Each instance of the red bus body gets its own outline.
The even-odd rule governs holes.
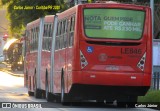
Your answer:
[[[38,38],[40,22],[40,19],[39,19],[27,24],[27,31],[25,43],[25,50],[26,54],[25,55],[25,59],[24,68],[25,68],[24,72],[26,75],[24,77],[24,85],[28,87],[28,91],[30,92],[34,92],[35,83],[34,82],[35,74],[37,73],[37,69],[38,65],[37,66],[38,49]],[[45,75],[47,70],[49,74],[50,69],[49,64],[50,66],[50,60],[51,52],[50,54],[51,44],[51,37],[50,39],[50,43],[47,50],[47,46],[44,46],[47,44],[43,44],[41,52],[42,61],[40,67],[41,77],[41,84],[42,89],[45,89],[44,83],[45,85],[45,79],[44,75]],[[52,28],[54,17],[53,15],[48,15],[50,16],[46,16],[44,20],[45,24],[49,24]],[[43,36],[43,42],[45,41],[44,38],[47,36]],[[36,28],[37,26],[37,30]]]
[[[73,99],[77,98],[82,100],[86,99],[105,100],[109,98],[113,100],[125,97],[132,96],[136,97],[141,95],[145,95],[149,88],[151,83],[152,61],[152,42],[151,11],[149,7],[140,6],[124,4],[112,3],[99,3],[95,4],[84,4],[75,6],[63,12],[58,14],[58,24],[59,30],[57,27],[57,33],[61,33],[56,35],[54,57],[54,66],[52,67],[50,64],[51,52],[42,52],[41,79],[41,85],[40,89],[45,91],[46,71],[47,70],[48,77],[52,77],[49,68],[54,68],[53,73],[53,87],[50,88],[52,94],[57,95],[61,94],[62,90],[62,77],[64,80],[64,91],[66,95]],[[89,9],[97,10],[102,9],[115,9],[112,11],[120,10],[124,10],[139,11],[144,12],[144,23],[141,37],[138,39],[119,39],[114,36],[116,38],[104,38],[98,37],[100,38],[92,37],[87,37],[87,33],[92,36],[90,29],[83,29],[86,27],[84,22],[85,22],[84,16],[85,10]],[[34,92],[34,72],[36,67],[35,63],[36,57],[36,53],[26,53],[26,64],[25,66],[28,73],[28,78],[29,91]],[[66,33],[63,29],[59,24],[63,24],[66,23]],[[50,84],[50,80],[47,79],[49,84]],[[68,22],[60,22],[65,20]],[[121,19],[119,18],[111,18],[114,19]],[[103,18],[99,18],[100,21]],[[30,24],[28,27],[32,27]],[[48,20],[44,22],[48,22]],[[93,28],[93,32],[95,31]],[[57,38],[60,37],[60,39]]]

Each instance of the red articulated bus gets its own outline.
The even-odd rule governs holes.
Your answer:
[[[44,91],[47,100],[55,99],[57,96],[61,97],[61,102],[64,103],[85,100],[110,101],[117,100],[118,103],[128,103],[126,102],[136,103],[138,95],[139,96],[145,95],[149,88],[151,83],[152,61],[152,41],[151,8],[144,6],[139,6],[131,4],[109,3],[94,3],[90,4],[83,4],[77,5],[65,11],[54,16],[47,16],[43,19],[41,19],[41,25],[39,20],[32,22],[27,25],[27,31],[30,35],[27,35],[28,41],[25,59],[26,59],[25,70],[25,82],[28,87],[29,94],[34,92],[37,97],[41,97]],[[31,35],[36,26],[40,29],[36,31],[40,37],[36,39],[40,42],[33,42],[34,40]],[[45,39],[45,31],[49,32],[53,32],[50,37],[47,45]],[[41,47],[45,44],[52,49],[45,52]],[[38,51],[31,51],[33,44],[36,44]],[[46,23],[51,23],[51,28],[45,28]],[[53,23],[54,20],[54,27]]]

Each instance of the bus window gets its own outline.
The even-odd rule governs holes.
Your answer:
[[[35,49],[38,50],[38,37],[39,27],[36,27],[36,34],[35,45]]]
[[[36,31],[34,26],[33,33],[33,51],[35,51],[35,44],[36,32]]]
[[[143,31],[145,15],[145,12],[143,11],[135,10],[117,9],[84,9],[84,27],[85,35],[90,38],[104,38],[123,39],[129,39],[136,40],[141,39]]]
[[[31,51],[33,51],[33,35],[34,31],[35,30],[31,29],[31,36],[30,41]]]
[[[73,46],[73,43],[74,39],[73,41],[74,37],[74,30],[75,20],[75,16],[74,14],[71,18],[70,26],[69,39],[69,46]]]
[[[68,23],[68,19],[65,19],[64,28],[64,48],[68,47],[67,46],[67,31]]]

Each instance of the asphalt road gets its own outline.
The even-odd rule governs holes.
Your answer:
[[[10,73],[7,72],[9,71],[3,71],[5,70],[1,71],[0,72],[0,108],[1,106],[0,111],[155,111],[154,109],[146,108],[118,108],[114,105],[96,104],[95,102],[85,103],[80,104],[82,105],[74,106],[63,106],[59,103],[55,103],[51,102],[47,103],[48,102],[44,99],[36,99],[33,97],[28,96],[27,91],[27,90],[23,85],[23,76],[14,76]],[[35,109],[33,105],[36,107],[39,107]],[[46,108],[41,108],[41,107],[45,107]],[[29,107],[33,107],[33,108],[31,108]]]

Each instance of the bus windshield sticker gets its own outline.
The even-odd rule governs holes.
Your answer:
[[[94,52],[93,51],[93,47],[92,46],[88,46],[87,48],[87,52],[90,53]]]
[[[144,24],[145,11],[132,10],[116,9],[84,9],[84,28],[86,36],[94,38],[105,38],[124,39],[133,39],[137,40],[141,38],[143,30]]]

